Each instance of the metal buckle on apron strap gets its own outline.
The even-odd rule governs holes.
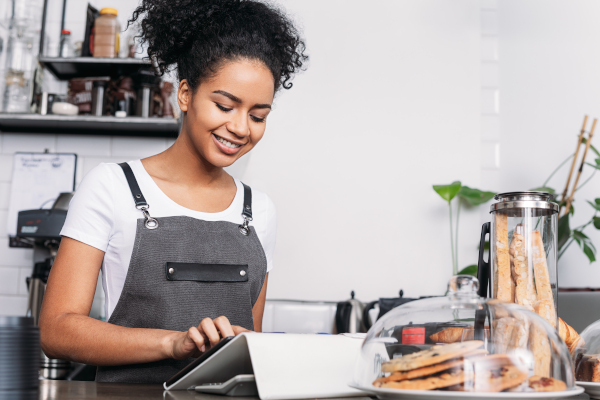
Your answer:
[[[243,235],[248,236],[250,232],[249,223],[250,222],[253,220],[251,217],[249,217],[244,214],[242,214],[243,220],[243,224],[238,226],[239,230]]]
[[[158,220],[150,216],[149,212],[148,211],[149,205],[144,205],[146,206],[135,206],[140,210],[141,210],[145,218],[145,227],[148,229],[155,229],[159,226]]]

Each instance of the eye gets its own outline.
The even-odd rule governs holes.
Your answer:
[[[218,103],[215,103],[215,104],[220,110],[224,112],[228,112],[232,110],[232,108],[227,108],[223,106]]]
[[[266,119],[266,117],[261,118],[251,115],[250,114],[251,119],[255,122],[260,123],[264,123]]]

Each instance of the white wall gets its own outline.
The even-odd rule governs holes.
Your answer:
[[[408,296],[442,294],[451,272],[447,208],[430,186],[458,180],[472,187],[480,187],[481,58],[480,4],[477,0],[375,1],[367,3],[357,0],[287,0],[281,2],[303,25],[311,59],[309,69],[297,77],[294,88],[279,95],[263,143],[230,170],[245,182],[268,193],[277,204],[279,224],[275,266],[270,279],[268,298],[342,300],[354,289],[361,300],[372,300],[382,296],[395,296],[401,287]],[[78,179],[100,162],[125,160],[152,155],[168,147],[169,140],[59,135],[29,135],[2,133],[0,139],[0,230],[4,229],[10,178],[10,162],[14,151],[74,151],[80,155]],[[0,314],[25,312],[25,291],[22,282],[32,267],[29,250],[7,249],[6,235],[0,233]],[[461,213],[460,266],[475,262],[480,219],[477,209]],[[133,9],[134,1],[119,1],[119,9]]]
[[[408,296],[443,293],[451,271],[447,208],[431,188],[432,184],[449,183],[456,179],[475,187],[479,186],[479,71],[480,49],[479,3],[475,1],[373,1],[366,7],[363,1],[314,1],[299,0],[282,2],[303,21],[312,60],[309,69],[297,78],[295,88],[279,96],[264,142],[254,151],[242,178],[266,190],[276,202],[280,218],[275,270],[271,274],[269,297],[343,300],[353,288],[360,299],[369,300],[382,296],[395,296],[402,287]],[[466,264],[476,247],[479,219],[477,213],[464,213],[462,219],[461,263]]]
[[[524,190],[540,186],[555,168],[574,151],[585,113],[590,116],[589,130],[592,118],[600,118],[600,73],[598,75],[600,31],[598,20],[600,13],[600,3],[596,1],[569,2],[556,0],[504,0],[498,3],[500,38],[499,54],[500,78],[501,164],[498,191]],[[559,286],[564,287],[600,287],[600,263],[591,264],[574,244],[559,262]],[[574,204],[576,211],[573,226],[577,226],[589,219],[593,212],[585,200],[600,197],[600,174],[578,193]],[[566,181],[570,164],[553,178],[549,185],[562,192]],[[600,250],[600,233],[592,227],[585,231]],[[600,132],[597,128],[593,144],[600,147]],[[581,182],[591,174],[591,167],[584,171]],[[594,157],[590,156],[588,161],[593,162]]]

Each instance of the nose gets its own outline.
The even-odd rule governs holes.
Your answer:
[[[228,131],[241,138],[248,136],[250,133],[249,127],[248,120],[246,113],[241,112],[233,114],[231,119],[226,126]]]

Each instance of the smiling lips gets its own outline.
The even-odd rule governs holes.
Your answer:
[[[218,148],[224,153],[230,155],[236,154],[241,149],[242,145],[242,144],[233,143],[213,133],[213,138]]]

